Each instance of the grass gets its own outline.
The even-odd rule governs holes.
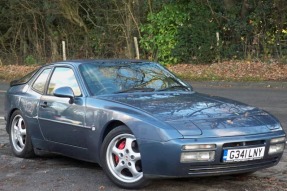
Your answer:
[[[199,75],[199,76],[191,74],[178,74],[176,75],[182,79],[189,81],[219,81],[236,82],[256,82],[267,81],[259,77],[244,76],[239,79],[227,77],[221,76],[215,74],[207,75]]]
[[[205,65],[183,64],[173,65],[168,67],[170,70],[182,78],[187,80],[200,81],[227,81],[248,82],[271,81],[287,81],[287,64],[282,64],[274,63],[270,64],[258,62],[240,61],[226,61],[221,63],[214,63],[210,65]]]
[[[8,82],[14,80],[14,79],[18,79],[24,76],[28,73],[34,70],[40,66],[34,66],[16,65],[3,65],[1,66],[0,67],[0,80]]]

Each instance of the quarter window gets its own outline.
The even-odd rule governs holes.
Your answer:
[[[63,87],[71,87],[73,91],[75,96],[80,96],[81,94],[81,92],[78,84],[73,71],[71,68],[59,67],[57,67],[54,71],[51,78],[48,88],[48,90],[47,94],[49,95],[53,95],[54,91],[58,88]]]
[[[44,93],[45,85],[48,77],[51,70],[52,69],[45,69],[38,77],[35,81],[32,87],[33,87],[34,90],[42,94]]]

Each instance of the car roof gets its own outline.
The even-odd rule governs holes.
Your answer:
[[[68,64],[72,65],[77,66],[84,63],[97,63],[106,64],[104,63],[111,64],[111,63],[118,64],[127,64],[136,63],[151,62],[146,60],[127,59],[84,59],[82,60],[71,60],[55,62],[53,63],[47,64],[44,66],[51,65],[57,65]]]

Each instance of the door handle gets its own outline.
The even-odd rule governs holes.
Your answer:
[[[48,107],[48,103],[45,101],[41,103],[40,102],[40,106],[43,108],[44,108]]]

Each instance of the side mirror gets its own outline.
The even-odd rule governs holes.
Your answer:
[[[70,98],[69,102],[70,104],[74,103],[74,93],[71,87],[59,87],[61,88],[57,88],[54,92],[53,95],[57,97],[68,98]]]

